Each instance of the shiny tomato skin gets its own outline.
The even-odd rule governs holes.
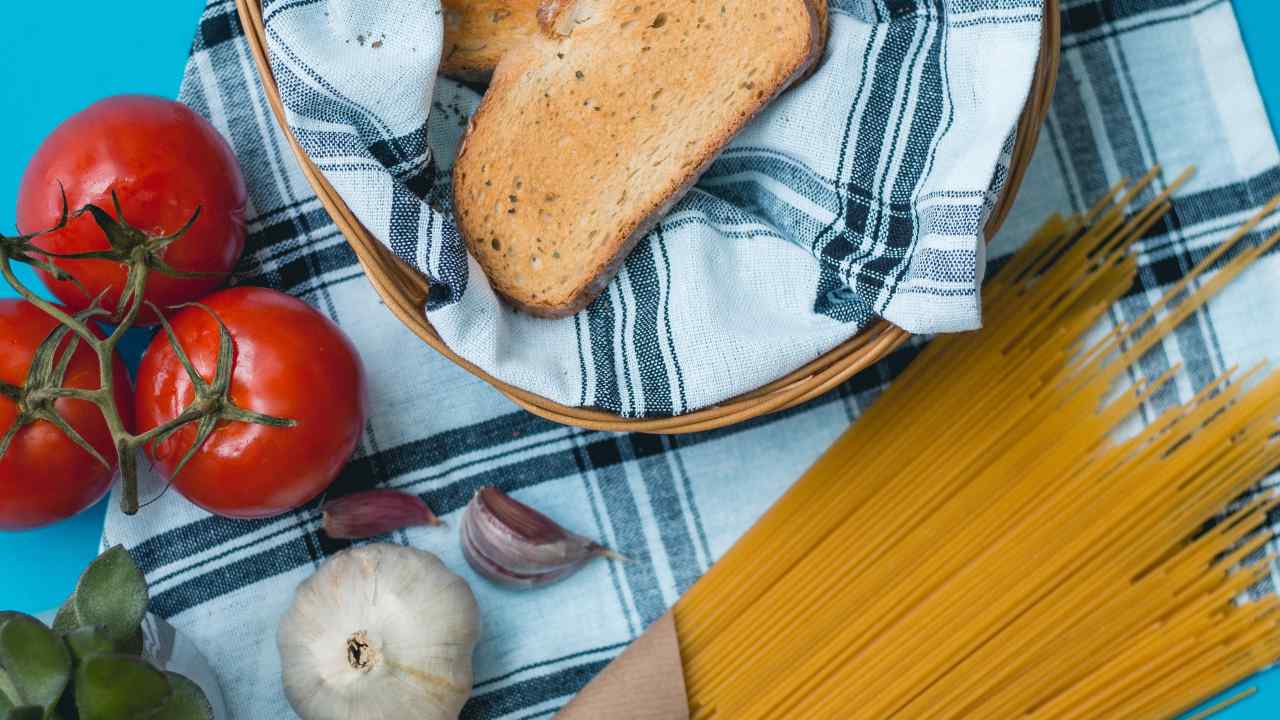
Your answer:
[[[69,206],[73,211],[87,204],[95,204],[113,215],[111,190],[117,191],[126,221],[149,233],[161,236],[178,231],[199,207],[202,213],[188,234],[164,250],[164,260],[178,270],[216,274],[211,277],[180,279],[151,272],[145,298],[162,308],[196,300],[221,286],[244,250],[246,187],[232,149],[209,122],[179,102],[149,96],[119,96],[101,100],[66,120],[45,139],[25,171],[19,190],[17,222],[23,232],[32,233],[55,226],[62,209],[59,181],[65,189]],[[81,282],[84,287],[40,273],[47,286],[66,306],[79,311],[107,287],[103,305],[115,311],[127,273],[119,263],[100,260],[54,261]],[[72,253],[109,249],[105,234],[88,215],[72,219],[64,229],[36,238],[36,245],[51,252]],[[154,315],[144,307],[140,324],[155,323]]]
[[[98,502],[110,487],[114,471],[102,465],[55,426],[42,420],[20,429],[6,454],[0,458],[0,530],[11,531],[38,528],[72,516]],[[55,320],[27,301],[0,298],[0,381],[15,386],[24,384],[35,349],[58,326]],[[98,407],[84,400],[61,399],[54,405],[59,414],[106,459],[114,464],[116,457],[108,427]],[[63,386],[90,390],[99,387],[98,360],[93,351],[81,342],[72,357]],[[113,368],[113,388],[118,410],[127,424],[132,418],[132,392],[123,362],[116,356]],[[17,415],[16,403],[0,395],[0,435],[7,431]]]
[[[189,500],[211,512],[231,518],[248,519],[275,516],[301,506],[317,497],[330,485],[350,457],[362,433],[367,415],[364,369],[355,347],[334,323],[296,298],[266,288],[240,287],[221,291],[201,301],[221,317],[232,335],[235,353],[230,398],[239,408],[296,421],[297,426],[286,428],[236,422],[222,423],[175,479],[171,474],[197,436],[193,424],[148,449],[157,469]],[[194,400],[194,389],[170,344],[160,333],[148,349],[139,367],[136,396],[136,420],[141,433],[179,415]],[[200,376],[212,382],[217,367],[218,325],[206,311],[190,306],[170,318],[177,336]]]

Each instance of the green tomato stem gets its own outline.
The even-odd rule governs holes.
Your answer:
[[[0,274],[13,289],[25,300],[36,306],[46,313],[54,317],[59,323],[70,328],[86,342],[93,346],[97,345],[98,339],[87,326],[60,308],[44,299],[26,287],[17,277],[11,266],[13,258],[8,252],[2,252],[0,256]]]
[[[152,308],[196,392],[192,403],[175,418],[139,435],[130,434],[115,402],[114,356],[119,343],[137,320],[146,301],[145,289],[152,270],[175,277],[208,277],[207,273],[190,273],[172,268],[162,257],[165,248],[185,235],[199,218],[199,209],[181,229],[170,235],[152,236],[129,224],[120,212],[119,201],[112,193],[116,217],[90,204],[74,215],[89,214],[98,224],[112,245],[109,250],[69,255],[47,254],[30,243],[32,236],[13,238],[0,236],[0,275],[24,299],[58,321],[64,330],[55,329],[42,347],[39,363],[34,362],[24,387],[0,383],[0,394],[19,405],[18,419],[0,435],[0,456],[6,452],[15,434],[30,422],[47,421],[60,429],[72,441],[108,468],[112,465],[56,411],[56,400],[63,398],[82,400],[97,405],[110,432],[122,482],[120,508],[128,516],[139,511],[137,453],[150,443],[167,438],[189,424],[198,423],[196,437],[173,471],[170,480],[177,476],[222,422],[240,422],[287,428],[297,425],[295,421],[256,413],[238,407],[229,399],[234,360],[233,338],[221,319],[207,306],[193,303],[212,315],[220,330],[217,368],[212,383],[200,376],[160,308]],[[98,338],[86,320],[110,314],[98,306],[101,296],[95,299],[88,310],[75,317],[23,285],[11,267],[14,260],[66,276],[51,259],[94,259],[118,262],[127,268],[125,287],[116,308],[116,326],[106,338]],[[97,355],[99,374],[98,389],[63,388],[66,371],[79,342],[84,342]],[[67,330],[75,333],[60,356],[56,356]],[[63,228],[68,216],[65,207],[59,223],[45,233]]]
[[[28,395],[32,400],[55,399],[65,398],[85,401],[100,405],[106,396],[101,390],[89,390],[78,388],[56,387],[50,387],[33,392]]]

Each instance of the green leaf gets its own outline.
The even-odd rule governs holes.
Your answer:
[[[20,700],[17,690],[15,686],[5,670],[0,667],[0,719],[4,718],[4,713],[8,710],[13,708]]]
[[[84,660],[78,668],[75,683],[75,696],[77,709],[82,720],[112,720],[146,717],[165,706],[171,693],[166,675],[141,659],[122,655],[94,655]]]
[[[87,655],[105,652],[137,656],[142,656],[145,648],[145,638],[140,626],[129,637],[123,638],[112,637],[104,628],[93,626],[73,627],[62,635],[72,650],[73,658],[77,662]],[[104,650],[98,643],[100,638],[105,638],[109,646]],[[74,643],[80,643],[79,647]]]
[[[45,716],[45,710],[38,706],[24,706],[8,710],[4,717],[5,720],[44,720]]]
[[[144,636],[141,627],[138,627],[132,635],[122,640],[117,641],[118,652],[129,655],[138,656],[142,656],[144,652]]]
[[[56,632],[65,634],[82,626],[75,609],[75,596],[73,593],[60,607],[57,612],[52,625],[52,629]]]
[[[125,639],[133,636],[141,625],[147,609],[148,595],[145,579],[139,567],[125,548],[117,545],[100,556],[87,568],[78,585],[74,597],[76,614],[83,625],[103,626],[114,639]]]
[[[147,720],[214,720],[213,709],[204,692],[196,683],[181,675],[174,673],[166,673],[172,693],[166,705],[151,715],[147,715]]]
[[[58,702],[70,679],[71,663],[70,654],[60,637],[33,618],[25,616],[11,616],[0,625],[0,667],[3,667],[17,694],[15,701],[50,709]]]
[[[70,688],[63,696],[53,716],[48,720],[56,720],[60,719],[71,720],[79,720],[79,715],[75,707],[74,688]]]
[[[119,644],[104,629],[97,627],[81,627],[63,635],[64,639],[71,652],[73,659],[77,662],[82,662],[87,658],[93,655],[119,653],[127,653],[127,649],[118,646]]]

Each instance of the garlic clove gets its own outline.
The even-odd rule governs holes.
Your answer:
[[[371,538],[401,529],[424,525],[437,526],[443,524],[420,497],[395,490],[373,490],[349,495],[325,504],[322,509],[322,522],[325,533],[335,539],[357,540]]]
[[[460,536],[464,557],[476,572],[490,581],[509,587],[526,589],[544,586],[573,574],[595,557],[602,556],[622,561],[622,556],[592,540],[568,531],[540,512],[514,499],[491,485],[478,490],[464,512],[460,527]]]

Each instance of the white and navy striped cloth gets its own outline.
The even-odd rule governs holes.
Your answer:
[[[458,513],[478,486],[495,484],[634,559],[623,566],[599,561],[564,583],[528,595],[500,591],[470,573],[450,529],[416,529],[387,538],[433,551],[474,586],[482,609],[485,635],[476,655],[477,688],[463,715],[468,720],[548,718],[630,641],[677,599],[867,406],[918,350],[909,346],[828,395],[787,413],[712,433],[672,438],[599,433],[556,426],[517,410],[498,393],[425,347],[381,306],[350,251],[303,179],[266,103],[231,0],[210,0],[180,95],[231,139],[244,167],[252,197],[250,250],[240,271],[246,281],[281,288],[317,306],[350,333],[369,367],[372,413],[356,457],[329,495],[388,486],[419,494],[456,529]],[[1280,161],[1228,0],[1070,0],[1064,4],[1064,57],[1054,106],[1016,210],[992,249],[997,262],[1050,212],[1083,210],[1122,176],[1137,177],[1156,161],[1168,168],[1157,189],[1189,163],[1200,167],[1196,178],[1175,197],[1173,213],[1142,240],[1140,280],[1114,312],[1115,319],[1135,316],[1269,197],[1280,192]],[[293,717],[281,691],[273,631],[297,584],[342,545],[322,536],[315,506],[266,521],[239,522],[210,517],[171,491],[135,518],[109,513],[104,540],[128,545],[144,568],[154,591],[153,609],[196,639],[219,672],[236,720]],[[1144,410],[1151,415],[1176,397],[1186,398],[1224,368],[1280,359],[1280,255],[1270,255],[1141,362],[1139,373],[1153,377],[1177,362],[1185,367],[1176,385]],[[876,57],[915,15],[900,12],[913,3],[834,3],[837,34],[880,13],[885,22],[866,24],[860,40],[842,40]],[[776,186],[761,171],[722,166],[716,171],[727,187],[737,175],[748,184],[711,191],[723,198]],[[841,186],[876,167],[850,153]],[[862,219],[847,212],[837,219],[834,236],[854,237],[847,225]],[[672,252],[673,229],[656,248]],[[268,12],[304,0],[270,2]],[[820,73],[814,83],[836,83],[835,77]],[[436,173],[417,187],[436,188]],[[988,7],[978,2],[942,6]]]
[[[882,316],[918,334],[972,329],[980,325],[977,266],[985,216],[1004,176],[1000,163],[1029,91],[1040,45],[1043,0],[844,0],[832,3],[829,43],[816,73],[770,106],[729,148],[692,191],[639,245],[601,298],[575,317],[551,322],[517,313],[499,301],[463,244],[451,214],[450,169],[467,121],[481,98],[478,90],[435,76],[443,31],[438,1],[270,0],[263,8],[272,68],[295,136],[366,227],[431,281],[428,318],[450,348],[501,380],[566,405],[597,407],[631,416],[682,414],[751,391],[806,364]]]

